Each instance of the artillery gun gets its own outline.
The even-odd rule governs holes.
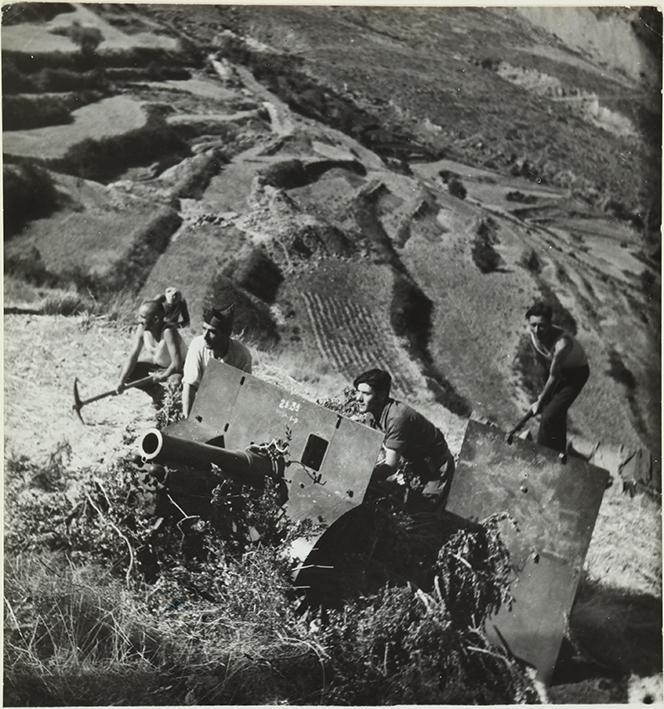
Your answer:
[[[190,417],[161,431],[148,430],[140,442],[144,461],[184,468],[179,480],[182,489],[193,483],[192,471],[197,471],[203,483],[215,484],[210,471],[213,464],[225,475],[259,489],[269,477],[277,482],[286,514],[294,522],[312,520],[320,531],[291,545],[290,552],[295,563],[294,582],[311,603],[329,604],[354,588],[365,592],[386,579],[384,573],[372,574],[375,559],[394,563],[414,583],[427,584],[426,566],[451,532],[470,526],[493,513],[509,513],[517,528],[505,528],[504,540],[510,553],[515,579],[512,590],[515,601],[511,609],[503,609],[489,622],[488,634],[521,659],[536,667],[541,680],[549,681],[553,672],[609,473],[572,457],[563,464],[556,453],[522,440],[507,444],[504,431],[470,420],[445,508],[428,514],[429,538],[435,543],[424,547],[418,560],[400,560],[389,545],[389,526],[374,505],[367,504],[371,475],[382,444],[382,433],[213,359],[206,368]],[[256,444],[271,440],[289,428],[291,460],[295,464],[288,467]],[[350,569],[342,550],[350,549],[360,564]],[[378,571],[389,573],[389,564]]]

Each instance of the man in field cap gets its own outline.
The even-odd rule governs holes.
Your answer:
[[[184,416],[188,418],[204,371],[211,359],[216,359],[251,374],[252,364],[252,358],[250,350],[242,343],[231,337],[233,322],[234,309],[232,305],[222,310],[214,308],[204,311],[203,334],[194,338],[189,347],[184,365],[182,403]]]
[[[401,460],[407,462],[425,485],[423,495],[444,502],[454,471],[455,463],[442,432],[425,417],[406,404],[390,397],[391,376],[387,371],[372,368],[356,377],[353,384],[356,391],[356,398],[367,423],[385,434],[383,445],[383,460],[376,465],[372,477],[372,484],[389,481],[398,470]]]

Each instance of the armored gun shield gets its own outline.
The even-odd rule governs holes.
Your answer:
[[[348,512],[362,503],[383,438],[381,433],[228,365],[212,359],[206,368],[189,418],[165,428],[164,433],[173,438],[213,445],[231,450],[267,442],[275,438],[284,438],[288,429],[290,437],[290,465],[286,470],[288,497],[285,508],[288,516],[293,521],[309,519],[327,528]],[[313,539],[299,544],[294,553],[303,563],[317,540]]]
[[[503,609],[489,622],[489,634],[498,642],[505,642],[513,654],[535,666],[541,679],[548,683],[553,672],[609,473],[572,456],[562,465],[556,452],[519,439],[511,446],[506,445],[503,432],[498,429],[470,420],[461,450],[459,463],[446,505],[448,511],[470,520],[478,520],[495,513],[508,512],[517,523],[517,530],[506,523],[503,534],[517,578],[511,589],[515,600],[511,610]]]

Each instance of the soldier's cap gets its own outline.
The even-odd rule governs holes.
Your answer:
[[[232,330],[234,317],[234,306],[231,305],[224,309],[210,308],[204,311],[203,318],[206,324],[218,330],[229,332]]]

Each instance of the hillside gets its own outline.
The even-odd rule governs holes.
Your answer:
[[[570,432],[582,451],[602,443],[614,472],[628,451],[649,450],[659,467],[661,453],[660,346],[660,122],[661,59],[641,33],[650,16],[556,9],[556,15],[524,9],[314,7],[47,5],[33,3],[2,8],[6,448],[44,458],[60,439],[69,439],[82,466],[121,447],[123,426],[146,426],[152,414],[136,392],[102,405],[97,426],[78,439],[69,420],[42,421],[44,411],[67,409],[71,377],[78,374],[91,394],[112,387],[127,346],[136,304],[176,284],[186,295],[193,321],[188,340],[199,331],[204,305],[236,302],[238,329],[258,354],[260,375],[315,400],[339,394],[359,371],[378,365],[392,372],[396,394],[412,403],[445,431],[453,451],[458,453],[469,416],[509,428],[532,401],[538,384],[525,336],[524,312],[535,297],[552,301],[558,321],[577,335],[589,355],[592,377],[570,412]],[[660,597],[658,546],[632,539],[644,552],[644,581],[630,565],[635,591]],[[618,561],[605,555],[613,528],[591,552],[592,578],[617,572]],[[658,540],[659,516],[646,503],[640,523]],[[617,514],[630,499],[615,486],[604,515]],[[46,388],[35,362],[48,361],[54,379]],[[31,330],[42,349],[22,361]],[[570,26],[576,23],[590,39],[586,47]],[[624,49],[620,62],[610,60],[616,46]]]

